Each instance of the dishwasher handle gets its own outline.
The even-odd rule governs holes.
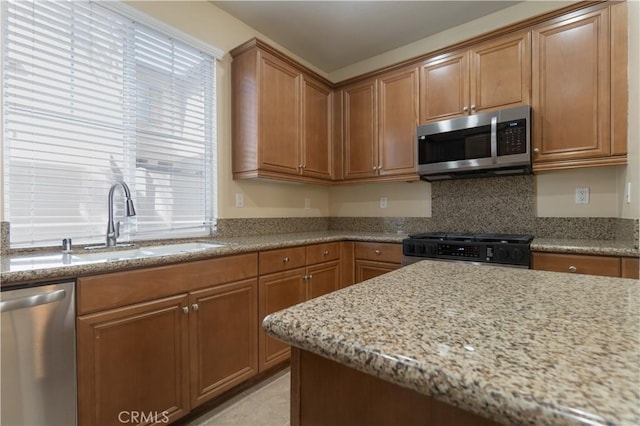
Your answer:
[[[24,308],[28,308],[51,303],[62,300],[66,297],[66,290],[62,289],[59,289],[54,291],[13,299],[2,301],[0,303],[0,313]]]

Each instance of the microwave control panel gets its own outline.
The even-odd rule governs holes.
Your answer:
[[[497,134],[498,150],[498,156],[521,154],[526,153],[527,148],[526,133],[526,121],[525,119],[502,122],[498,124]]]

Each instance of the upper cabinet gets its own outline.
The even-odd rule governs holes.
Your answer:
[[[320,183],[350,183],[416,180],[416,127],[421,124],[523,105],[532,106],[533,172],[580,167],[627,164],[628,85],[627,80],[627,2],[579,3],[532,18],[438,51],[339,83],[333,84],[259,40],[252,40],[232,50],[233,156],[233,175],[235,179],[261,177]]]
[[[327,183],[332,177],[331,109],[332,97],[330,83],[326,82],[258,40],[254,39],[233,50],[232,85],[233,125],[233,175],[235,179],[261,177],[268,177],[289,180]]]
[[[497,38],[475,45],[470,48],[443,54],[427,60],[420,66],[420,122],[425,123],[463,116],[486,110],[497,109],[529,104],[530,100],[531,64],[531,50],[530,35],[528,31]]]
[[[534,171],[599,165],[626,164],[626,16],[623,9],[626,3],[610,6],[602,5],[557,18],[533,29],[533,94],[532,98],[533,118],[532,136],[534,152]],[[617,44],[612,44],[612,37]]]
[[[355,182],[372,181],[409,181],[418,179],[415,169],[416,165],[416,129],[418,122],[418,72],[416,66],[382,74],[377,77],[352,84],[342,88],[342,132],[344,156],[343,178],[347,181]]]

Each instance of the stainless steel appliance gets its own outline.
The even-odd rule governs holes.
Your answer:
[[[76,425],[76,387],[74,282],[67,282],[19,288],[3,288],[0,294],[1,350],[0,367],[1,397],[0,424],[10,426],[26,425],[67,426]]]
[[[531,110],[528,105],[514,108],[478,114],[419,126],[417,130],[417,153],[418,161],[417,172],[425,180],[429,181],[446,179],[519,174],[531,173],[531,155],[530,138]]]
[[[530,268],[530,246],[533,236],[524,234],[483,234],[461,233],[446,233],[430,232],[420,234],[410,235],[409,238],[403,240],[403,264],[407,264],[427,258],[440,260],[474,262],[480,264],[488,264],[526,268]]]

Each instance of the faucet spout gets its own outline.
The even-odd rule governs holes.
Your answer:
[[[130,217],[136,215],[134,206],[129,188],[125,182],[117,182],[111,186],[108,196],[108,223],[106,235],[106,247],[112,247],[116,245],[119,234],[120,222],[114,222],[113,201],[115,189],[120,185],[125,196],[126,216]]]

